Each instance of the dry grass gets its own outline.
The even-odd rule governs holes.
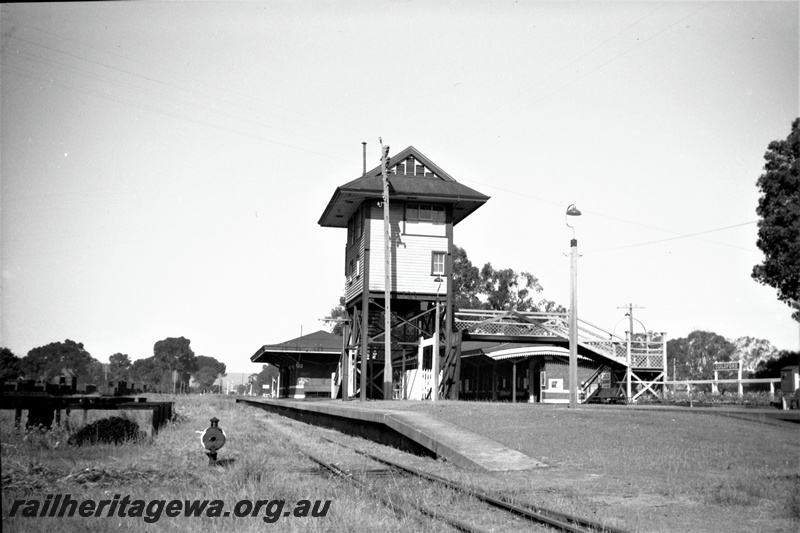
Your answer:
[[[268,529],[284,531],[370,531],[377,529],[396,531],[425,531],[426,527],[412,517],[398,517],[376,502],[310,471],[310,465],[297,452],[287,437],[272,431],[266,421],[271,415],[236,405],[231,400],[205,396],[177,397],[177,422],[166,426],[150,443],[75,447],[64,446],[66,433],[63,429],[48,433],[13,431],[13,417],[4,412],[0,421],[3,471],[3,531],[76,531],[89,532],[158,530],[186,532],[215,531],[259,532]],[[147,524],[140,518],[99,517],[39,518],[8,517],[15,499],[45,499],[46,494],[67,494],[76,499],[111,499],[116,494],[146,501],[158,499],[223,500],[228,510],[239,500],[285,500],[288,507],[301,500],[332,500],[326,517],[282,517],[270,525],[260,517],[235,518],[182,517],[170,518],[162,515],[157,523]],[[209,467],[197,431],[205,429],[214,415],[229,437],[218,458],[232,460],[227,467]]]

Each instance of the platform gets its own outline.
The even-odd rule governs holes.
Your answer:
[[[294,412],[293,418],[303,420],[307,414],[319,423],[320,417],[328,418],[329,426],[334,427],[342,420],[363,424],[365,438],[371,438],[366,426],[382,426],[388,432],[396,432],[438,457],[464,468],[486,471],[506,471],[534,469],[548,466],[518,451],[509,448],[497,442],[423,413],[366,407],[361,407],[355,403],[344,403],[340,401],[302,401],[262,399],[258,400],[237,399],[237,403],[243,403],[281,414],[288,414],[286,410]]]

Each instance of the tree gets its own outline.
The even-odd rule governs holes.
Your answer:
[[[734,342],[735,348],[735,352],[732,357],[733,360],[741,360],[743,365],[743,370],[754,372],[760,363],[774,358],[778,354],[778,349],[765,339],[758,339],[747,336],[737,338]]]
[[[481,307],[481,302],[478,296],[480,289],[480,270],[472,264],[463,248],[454,245],[454,252],[452,256],[452,269],[453,297],[454,307],[461,309],[474,309]]]
[[[756,211],[759,217],[757,246],[765,255],[764,262],[753,267],[752,276],[758,282],[775,288],[778,292],[778,299],[796,308],[791,317],[800,322],[800,117],[792,123],[792,130],[786,140],[780,140],[771,142],[765,155],[765,171],[757,181],[761,194]]]
[[[713,362],[720,362],[729,361],[736,350],[736,346],[724,337],[712,332],[697,330],[692,332],[685,338],[672,339],[667,342],[667,353],[677,372],[677,379],[699,380],[713,378]]]
[[[129,377],[132,382],[138,385],[146,385],[149,391],[160,392],[172,392],[173,388],[172,377],[172,373],[170,369],[165,367],[156,360],[155,356],[137,360],[133,362],[129,370]]]
[[[183,337],[177,338],[169,338],[156,342],[154,346],[154,355],[156,363],[160,366],[172,372],[177,372],[179,381],[188,387],[190,375],[199,369],[196,356],[190,346],[190,340]]]
[[[800,357],[800,352],[794,352],[783,350],[776,354],[773,358],[759,362],[754,373],[754,378],[781,378],[781,369],[790,366],[796,366],[797,362]]]
[[[20,373],[20,358],[13,354],[11,350],[3,346],[0,350],[0,385],[7,380],[16,379]]]
[[[200,370],[205,367],[209,367],[218,375],[223,377],[226,373],[226,367],[225,363],[223,363],[212,357],[200,355],[201,356],[196,356],[197,365]]]
[[[211,366],[203,366],[196,372],[192,376],[197,389],[202,392],[212,390],[219,375]]]
[[[192,376],[192,377],[201,391],[211,390],[218,377],[226,375],[226,365],[212,357],[204,356],[196,356],[198,370]]]
[[[49,381],[66,369],[74,372],[78,379],[78,384],[92,383],[97,384],[103,382],[103,375],[102,364],[91,356],[84,348],[83,344],[68,339],[63,342],[56,342],[30,350],[27,355],[20,360],[20,372],[29,379],[38,379],[44,381]]]
[[[273,378],[277,384],[279,373],[278,367],[268,364],[263,364],[260,372],[253,375],[253,389],[257,394],[261,394],[267,390],[263,388],[263,385],[269,385],[269,392],[272,392]]]
[[[498,310],[514,310],[526,312],[566,312],[565,308],[547,299],[535,300],[534,295],[541,292],[543,288],[536,277],[532,273],[516,271],[510,268],[496,269],[488,261],[479,271],[469,260],[465,251],[456,245],[453,264],[453,279],[454,301],[457,308],[476,308]]]
[[[536,311],[537,310],[531,294],[543,291],[543,289],[537,278],[528,272],[517,272],[510,268],[495,270],[491,263],[486,263],[480,272],[481,293],[486,297],[482,307],[490,309],[501,310]]]
[[[332,309],[329,314],[329,318],[333,320],[326,320],[324,321],[326,325],[332,326],[330,331],[332,334],[342,336],[344,329],[344,322],[343,320],[348,318],[345,306],[345,297],[341,295],[338,306]]]
[[[109,370],[108,374],[110,379],[119,380],[128,380],[129,378],[128,374],[132,363],[128,354],[116,353],[109,357]]]

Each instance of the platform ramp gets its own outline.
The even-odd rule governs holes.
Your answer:
[[[364,425],[364,436],[369,439],[367,425],[373,426],[377,424],[414,442],[438,457],[466,469],[492,472],[525,470],[546,467],[547,465],[495,441],[424,413],[359,406],[355,403],[336,401],[257,400],[237,399],[237,403],[243,403],[300,420],[314,419],[317,424],[335,427],[344,420]],[[324,418],[328,419],[329,424],[319,423]]]
[[[528,470],[526,469],[545,467],[544,463],[539,462],[520,452],[504,446],[500,443],[423,413],[396,411],[387,411],[384,416],[384,424],[405,435],[425,447],[433,451],[436,455],[465,468],[495,471]]]

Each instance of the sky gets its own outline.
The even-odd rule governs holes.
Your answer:
[[[411,144],[456,180],[492,198],[454,229],[454,240],[475,264],[532,272],[545,289],[541,296],[568,306],[570,292],[568,205],[575,204],[583,213],[573,223],[578,244],[578,316],[607,330],[624,336],[626,305],[633,304],[636,327],[682,337],[699,328],[733,339],[744,336],[767,339],[779,349],[799,349],[800,329],[774,289],[756,283],[749,273],[764,257],[756,246],[758,187],[768,143],[787,137],[798,111],[798,2],[677,2],[343,1],[34,3],[0,5],[0,257],[2,269],[0,343],[20,357],[36,347],[69,339],[81,343],[99,361],[121,352],[135,360],[153,355],[153,344],[167,337],[187,337],[195,354],[218,358],[234,373],[260,370],[248,360],[262,345],[277,343],[325,328],[323,321],[343,293],[346,231],[316,224],[336,188],[360,176],[365,141],[369,168],[379,165],[381,137],[393,155]]]

